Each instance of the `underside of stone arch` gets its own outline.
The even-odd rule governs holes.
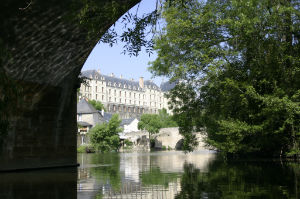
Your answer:
[[[103,8],[103,13],[99,13],[95,26],[99,27],[99,31],[93,34],[89,34],[91,19],[86,26],[84,18],[80,18],[82,12],[86,9],[94,9],[78,0],[66,0],[62,1],[52,0],[48,1],[36,0],[27,3],[23,0],[4,0],[0,16],[1,29],[0,42],[1,52],[5,52],[1,57],[0,72],[13,82],[14,86],[20,90],[14,111],[8,114],[9,127],[7,133],[1,137],[0,154],[0,171],[21,169],[66,166],[76,165],[76,136],[77,132],[76,115],[76,91],[80,84],[78,76],[84,63],[92,49],[107,29],[123,14],[141,0],[94,0],[96,6]],[[99,21],[103,14],[103,20]]]

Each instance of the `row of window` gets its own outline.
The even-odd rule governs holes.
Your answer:
[[[139,90],[137,91],[143,90],[142,88],[137,85],[136,86],[132,85],[128,84],[130,85],[125,84],[123,85],[120,83],[112,82],[108,81],[107,84],[108,86],[112,86],[121,88],[121,87],[126,89],[129,88],[127,89]],[[154,85],[145,85],[145,88],[154,89],[158,89],[158,87]],[[103,77],[99,78],[102,80],[101,83],[101,84],[105,83],[103,81],[106,79]],[[100,82],[101,81],[97,81],[98,77],[96,76],[95,75],[96,83],[96,84]],[[90,78],[92,79],[92,75]],[[91,82],[89,81],[88,81],[89,83]]]
[[[109,105],[108,108],[109,113],[111,111],[126,112],[141,113],[145,113],[145,109],[144,108],[130,107],[124,107],[113,105]],[[157,111],[155,108],[154,110],[150,109],[149,112],[151,113],[155,113],[156,115]]]

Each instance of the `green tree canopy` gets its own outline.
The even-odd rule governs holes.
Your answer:
[[[203,1],[191,0],[183,9],[179,1],[172,7],[165,7],[163,16],[167,22],[162,34],[157,36],[155,45],[158,55],[157,59],[151,63],[150,71],[155,75],[164,75],[181,82],[169,94],[176,120],[180,127],[180,131],[191,144],[185,148],[191,150],[193,146],[191,132],[196,128],[205,127],[207,132],[207,143],[227,153],[236,154],[247,154],[252,153],[270,155],[299,154],[300,130],[300,43],[300,8],[299,1],[293,0],[274,1],[264,0],[247,0],[243,1],[235,0],[216,1],[212,0]]]
[[[154,134],[158,133],[160,128],[162,128],[162,123],[158,115],[154,114],[143,114],[138,124],[138,129],[140,130],[144,130],[148,131],[149,135],[149,139],[151,139],[151,135]]]
[[[119,116],[116,114],[114,114],[108,123],[99,124],[97,125],[89,131],[90,135],[90,139],[91,143],[95,148],[97,150],[104,152],[115,150],[116,152],[119,148],[119,137],[118,133],[122,131],[121,127],[120,129],[121,120],[119,120]]]
[[[173,118],[173,117],[168,114],[166,109],[164,108],[160,110],[159,109],[159,113],[158,115],[160,122],[161,120],[162,126],[161,128],[175,127],[179,126],[177,124]]]
[[[101,111],[102,110],[106,111],[106,110],[103,104],[99,101],[93,100],[89,100],[88,103],[89,103],[97,110]]]

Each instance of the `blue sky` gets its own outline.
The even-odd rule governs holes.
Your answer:
[[[111,48],[108,44],[100,43],[96,45],[83,66],[82,71],[86,70],[95,69],[97,70],[100,69],[101,73],[107,75],[113,72],[118,78],[121,74],[126,79],[134,78],[136,80],[142,76],[146,80],[152,78],[152,74],[147,71],[148,63],[156,58],[156,54],[155,52],[150,56],[143,50],[137,57],[121,54],[123,50],[123,43],[119,42],[112,47]],[[138,11],[138,15],[151,12],[155,9],[156,0],[143,0],[140,4]],[[122,32],[122,25],[120,21],[115,24],[117,32]],[[160,85],[162,79],[161,77],[157,78],[157,77],[152,80],[157,84]],[[130,10],[130,11],[135,13],[137,9],[137,5]]]

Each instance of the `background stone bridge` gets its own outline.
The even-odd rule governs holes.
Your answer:
[[[5,79],[9,80],[9,84],[4,87],[4,83],[0,82],[0,102],[9,97],[11,88],[16,88],[18,93],[10,105],[13,111],[0,106],[0,110],[7,110],[0,113],[1,118],[7,117],[9,122],[8,133],[0,132],[0,171],[20,169],[76,165],[76,134],[77,130],[76,117],[76,91],[79,86],[78,76],[87,57],[100,38],[116,20],[141,0],[95,0],[91,1],[69,0],[34,0],[30,1],[20,0],[3,0],[0,7],[0,45],[1,49],[0,60],[0,81]]]

